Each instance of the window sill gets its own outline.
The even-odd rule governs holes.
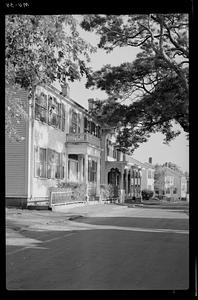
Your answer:
[[[49,123],[44,122],[39,119],[36,118],[34,119],[43,125],[47,125],[45,126],[51,127],[55,129],[64,133],[65,135],[65,130],[63,130],[52,125],[47,124]]]

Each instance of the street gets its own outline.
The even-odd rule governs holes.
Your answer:
[[[160,218],[137,217],[133,214],[130,218],[123,215],[129,214],[130,209],[123,209],[121,213],[111,217],[103,216],[85,216],[72,221],[68,221],[62,228],[54,229],[45,227],[25,229],[20,231],[16,234],[12,228],[8,229],[7,256],[6,262],[7,270],[7,290],[13,290],[110,290],[179,290],[188,289],[189,268],[188,219],[181,211],[179,219],[171,218]]]

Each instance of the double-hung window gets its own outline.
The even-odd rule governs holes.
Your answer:
[[[91,182],[96,183],[97,179],[97,162],[93,160],[88,160],[88,181]]]
[[[35,119],[36,119],[47,124],[63,131],[65,131],[65,108],[63,103],[58,102],[57,98],[53,96],[49,95],[47,96],[45,93],[41,92],[41,88],[37,88],[35,95]]]
[[[49,149],[48,150],[48,168],[47,177],[50,178],[55,179],[53,178],[60,179],[62,177],[61,174],[61,154],[53,150]]]
[[[71,117],[70,122],[70,133],[80,133],[80,114],[76,112],[72,109],[71,108],[70,119]]]
[[[35,177],[45,178],[52,179],[60,179],[64,178],[64,165],[62,157],[63,157],[63,154],[62,154],[50,149],[46,149],[37,147],[35,147]]]
[[[148,178],[152,178],[152,174],[151,176],[152,173],[151,170],[148,170]]]
[[[47,95],[42,92],[39,94],[41,95],[37,94],[35,96],[35,118],[45,123],[47,123]]]
[[[46,178],[47,176],[47,171],[46,173],[47,167],[47,160],[46,162],[47,149],[36,147],[35,148],[35,176],[37,177]]]
[[[56,98],[51,96],[48,96],[48,124],[60,129],[61,127],[61,104],[59,103],[58,102]]]

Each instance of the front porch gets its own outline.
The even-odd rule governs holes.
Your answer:
[[[84,183],[86,186],[86,197],[87,201],[99,201],[100,197],[100,148],[94,146],[87,141],[79,142],[83,135],[79,135],[80,138],[76,137],[76,142],[74,141],[67,142],[66,151],[66,161],[68,162],[66,165],[66,178],[67,182],[73,182]]]
[[[125,161],[120,162],[116,161],[106,161],[105,164],[105,171],[104,178],[102,175],[103,181],[103,183],[109,185],[109,184],[113,186],[114,190],[114,195],[118,200],[121,203],[137,199],[141,199],[141,172],[139,167],[129,164]]]

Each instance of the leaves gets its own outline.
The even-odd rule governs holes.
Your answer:
[[[51,84],[55,79],[63,83],[66,79],[72,81],[79,80],[83,74],[88,74],[90,69],[86,68],[86,63],[89,59],[89,54],[95,50],[91,45],[83,40],[80,36],[77,29],[77,20],[71,15],[6,15],[6,22],[5,47],[5,79],[8,86],[18,86],[26,90],[30,91],[39,83]],[[11,107],[12,111],[14,108],[14,98]],[[19,107],[16,102],[15,111]]]
[[[134,151],[140,144],[148,139],[151,133],[162,132],[165,136],[164,142],[167,143],[180,134],[180,131],[174,131],[173,122],[179,123],[186,133],[189,131],[188,109],[189,104],[188,85],[188,15],[184,14],[152,14],[148,15],[127,15],[123,16],[113,15],[88,15],[81,24],[84,29],[96,32],[100,37],[100,41],[98,46],[108,51],[112,51],[115,47],[122,47],[126,46],[139,47],[141,50],[136,57],[135,61],[122,64],[118,66],[105,65],[99,70],[90,74],[87,81],[86,88],[98,88],[106,91],[109,97],[107,100],[100,103],[95,111],[95,116],[98,116],[103,122],[108,124],[117,128],[117,141],[120,148],[124,151]],[[124,104],[127,99],[129,104]]]

